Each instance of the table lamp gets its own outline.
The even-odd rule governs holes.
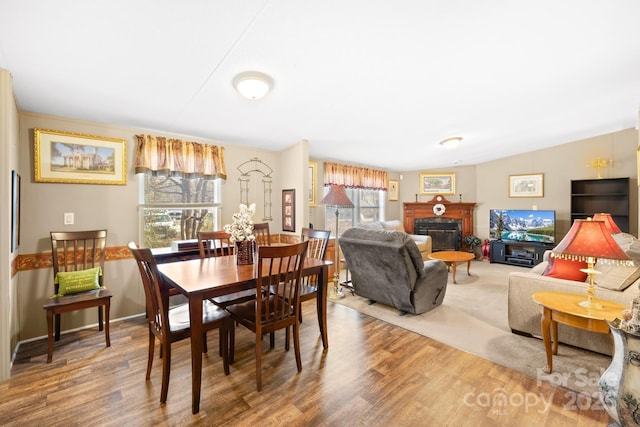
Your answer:
[[[327,297],[331,299],[339,299],[344,297],[344,293],[339,288],[339,275],[338,271],[339,261],[338,231],[339,223],[339,208],[354,208],[353,204],[347,195],[344,186],[340,185],[331,185],[329,191],[319,203],[321,205],[325,205],[331,207],[335,207],[336,226],[335,231],[335,252],[334,275],[333,279],[334,283],[333,289],[329,287],[329,291]]]
[[[581,306],[589,308],[602,309],[602,305],[593,301],[595,291],[594,276],[600,273],[593,268],[597,258],[605,263],[633,265],[633,263],[624,251],[613,238],[604,220],[586,220],[576,219],[567,234],[553,250],[551,255],[557,258],[570,260],[587,262],[587,269],[581,269],[580,271],[587,273],[589,281],[587,292],[587,300],[580,302]]]
[[[610,213],[597,213],[591,218],[594,220],[600,220],[604,221],[606,226],[609,230],[611,234],[617,234],[622,232],[613,219]]]

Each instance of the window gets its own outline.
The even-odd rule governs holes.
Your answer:
[[[219,219],[221,204],[221,190],[220,179],[212,179],[194,178],[190,179],[172,176],[155,176],[147,173],[139,175],[141,239],[145,248],[171,247],[171,241],[178,240],[196,239],[198,231],[216,230],[220,229]]]
[[[385,192],[380,190],[357,189],[353,188],[345,188],[346,193],[354,205],[354,208],[340,208],[339,213],[339,236],[347,229],[361,224],[384,220],[385,204]],[[325,229],[330,231],[335,235],[336,222],[335,213],[336,208],[327,206],[325,209]],[[325,195],[327,192],[329,187],[325,187]]]

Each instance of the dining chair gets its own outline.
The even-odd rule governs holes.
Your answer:
[[[253,231],[256,238],[256,243],[257,241],[258,246],[271,246],[271,239],[270,234],[269,223],[265,222],[263,223],[254,223]]]
[[[169,288],[162,279],[158,270],[156,261],[150,249],[146,248],[138,248],[134,242],[129,242],[128,247],[136,261],[141,277],[146,299],[149,338],[148,359],[146,375],[146,380],[150,380],[156,338],[160,341],[162,356],[162,380],[160,402],[165,403],[167,398],[170,374],[171,354],[171,344],[178,341],[191,337],[189,314],[189,306],[185,303],[169,307]],[[228,349],[229,337],[229,330],[233,326],[228,313],[206,300],[203,305],[203,353],[207,353],[206,338],[206,332],[215,329],[219,329],[220,338],[219,342],[225,375],[229,375],[229,353]]]
[[[47,319],[48,345],[47,364],[52,361],[54,341],[59,341],[61,328],[61,314],[93,307],[98,307],[98,328],[105,331],[106,347],[110,347],[109,321],[110,305],[112,292],[104,287],[104,267],[107,230],[95,230],[93,231],[59,232],[51,232],[52,262],[53,269],[54,295],[47,299],[43,307],[46,311]]]
[[[256,300],[228,306],[227,310],[233,320],[246,327],[255,333],[256,380],[258,392],[262,389],[262,339],[264,334],[271,334],[277,330],[285,329],[288,336],[290,326],[293,330],[294,349],[298,373],[302,370],[300,351],[299,326],[299,294],[301,279],[301,273],[309,242],[305,241],[296,244],[279,246],[258,246],[258,257],[256,289]],[[230,339],[230,358],[232,361],[235,349],[235,339]]]
[[[202,231],[198,233],[198,240],[200,257],[204,258],[228,255],[233,255],[235,252],[233,243],[231,241],[231,235],[224,231]],[[209,299],[210,301],[222,308],[224,308],[229,305],[254,300],[255,298],[255,289],[250,289]]]
[[[231,235],[224,231],[198,231],[198,244],[200,256],[202,258],[207,258],[213,256],[230,255],[234,255],[234,247],[231,241]]]

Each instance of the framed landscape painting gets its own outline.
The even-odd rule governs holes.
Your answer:
[[[40,129],[34,129],[34,182],[66,183],[126,185],[126,140],[60,131]]]
[[[455,173],[445,173],[420,173],[420,195],[435,195],[439,194],[444,195],[448,195],[455,194]]]
[[[509,197],[515,198],[518,197],[526,198],[537,197],[543,197],[544,193],[543,180],[543,174],[530,174],[526,175],[509,175]]]

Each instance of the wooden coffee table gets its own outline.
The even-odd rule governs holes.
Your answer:
[[[467,274],[470,275],[470,266],[471,260],[475,259],[475,253],[466,252],[460,251],[440,251],[429,254],[429,259],[435,259],[440,260],[446,263],[448,268],[452,271],[452,275],[453,283],[456,284],[456,266],[458,263],[467,262]]]
[[[590,331],[609,334],[610,330],[607,322],[621,317],[621,312],[627,307],[611,301],[593,298],[594,302],[602,305],[602,309],[581,307],[579,303],[587,299],[586,294],[578,294],[548,291],[536,292],[531,296],[535,302],[543,307],[543,314],[541,324],[543,339],[547,360],[547,366],[543,371],[548,374],[552,372],[552,355],[557,354],[558,346],[558,322],[578,328]]]

